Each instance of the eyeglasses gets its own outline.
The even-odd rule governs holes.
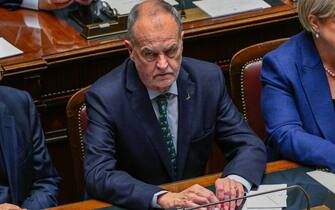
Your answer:
[[[161,54],[162,54],[167,58],[172,59],[178,56],[182,47],[181,46],[182,41],[180,41],[176,44],[174,44],[169,47],[162,52],[156,52],[153,50],[148,48],[144,48],[138,51],[139,56],[141,57],[148,62],[152,62],[157,60],[160,55]],[[136,49],[136,47],[133,48]]]

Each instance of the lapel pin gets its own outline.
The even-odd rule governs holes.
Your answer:
[[[190,94],[187,92],[187,97],[184,99],[189,100],[191,99],[191,98]]]

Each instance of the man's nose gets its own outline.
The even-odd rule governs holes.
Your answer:
[[[166,69],[168,66],[168,62],[164,54],[159,54],[157,62],[157,67],[161,69]]]

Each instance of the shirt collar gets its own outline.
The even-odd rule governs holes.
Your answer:
[[[169,93],[173,95],[176,95],[177,97],[178,93],[177,84],[175,80],[170,87],[165,93]],[[150,100],[152,100],[156,98],[157,96],[161,95],[161,93],[157,91],[147,88],[147,89],[149,96]]]

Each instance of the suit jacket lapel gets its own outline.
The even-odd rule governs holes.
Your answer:
[[[323,67],[322,63],[316,48],[313,43],[313,41],[307,39],[313,39],[307,35],[303,38],[305,38],[301,44],[301,55],[303,59],[301,65],[298,64],[298,69],[299,73],[305,93],[309,102],[317,123],[322,133],[326,139],[334,141],[335,139],[335,128],[334,123],[335,116],[334,105],[331,99],[331,94],[326,74]]]
[[[178,136],[177,143],[178,141],[177,162],[177,180],[182,178],[186,160],[188,153],[191,137],[192,123],[194,119],[194,107],[196,107],[194,93],[195,95],[195,87],[194,83],[190,79],[188,74],[181,66],[181,68],[177,82],[178,92],[178,113],[179,117],[178,122]],[[193,163],[188,163],[191,164]]]
[[[163,135],[158,121],[155,114],[145,86],[141,82],[138,77],[134,64],[130,61],[127,65],[126,80],[126,84],[127,88],[130,92],[129,97],[130,102],[136,116],[141,124],[143,133],[145,133],[148,138],[150,142],[157,152],[158,156],[162,162],[172,180],[175,180],[175,176],[173,172],[173,169],[166,144],[163,139]]]
[[[5,105],[0,103],[0,138],[1,148],[3,153],[4,159],[4,164],[5,164],[8,177],[8,182],[9,184],[12,202],[16,203],[18,201],[20,188],[18,190],[19,185],[18,168],[18,161],[16,160],[18,149],[17,150],[16,138],[17,138],[15,130],[15,125],[12,116],[6,114],[5,112],[6,108]]]

